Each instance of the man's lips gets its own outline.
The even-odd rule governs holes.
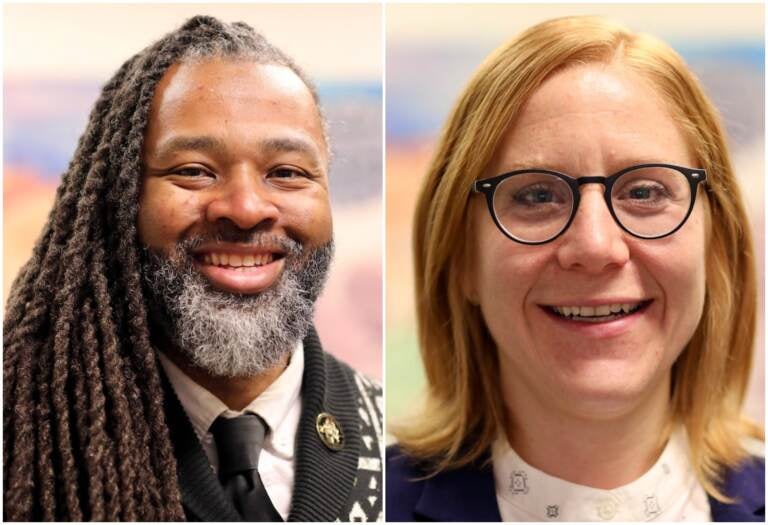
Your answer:
[[[241,268],[258,266],[262,266],[271,263],[275,258],[275,254],[271,253],[244,254],[240,254],[228,252],[212,252],[201,255],[202,259],[205,264],[210,264],[218,266]]]
[[[231,243],[219,242],[214,243],[206,243],[195,247],[192,251],[193,255],[197,257],[213,253],[222,253],[243,255],[274,254],[277,256],[282,256],[286,254],[286,249],[276,243],[263,244]]]
[[[284,267],[284,251],[277,247],[256,247],[244,245],[218,245],[198,247],[193,253],[195,261],[202,274],[217,288],[234,293],[247,294],[252,294],[260,292],[270,287],[277,281]]]

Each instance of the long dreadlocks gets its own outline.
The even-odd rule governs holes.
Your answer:
[[[245,23],[225,24],[211,17],[198,16],[128,60],[104,87],[57,192],[55,204],[32,255],[11,287],[4,324],[4,512],[6,520],[184,520],[173,452],[164,416],[161,380],[149,333],[149,322],[141,278],[136,223],[141,174],[143,139],[155,86],[172,63],[220,56],[288,66],[306,83],[317,101],[313,86],[293,62]]]

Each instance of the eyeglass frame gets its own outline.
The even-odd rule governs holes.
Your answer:
[[[488,178],[476,180],[472,185],[472,193],[480,193],[485,195],[489,213],[497,227],[505,236],[518,243],[529,245],[539,245],[548,243],[553,241],[567,231],[574,219],[579,207],[581,194],[580,189],[582,185],[595,183],[604,185],[604,199],[609,211],[615,222],[620,228],[634,237],[646,240],[653,240],[663,238],[675,233],[686,223],[694,207],[699,184],[705,183],[707,178],[706,170],[662,163],[647,163],[628,167],[608,176],[586,176],[575,178],[556,171],[538,168],[533,168],[516,170]],[[643,236],[629,230],[618,218],[611,202],[611,192],[616,180],[626,173],[643,168],[669,168],[681,173],[688,181],[691,195],[689,208],[679,225],[669,232],[661,235],[649,237]],[[573,198],[573,205],[569,219],[559,232],[553,236],[543,241],[526,241],[514,237],[501,225],[494,208],[493,201],[496,189],[502,182],[511,177],[523,174],[544,174],[554,176],[564,181],[570,188]]]

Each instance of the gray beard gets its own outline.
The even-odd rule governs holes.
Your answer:
[[[201,237],[180,242],[170,257],[163,256],[147,248],[143,249],[142,268],[152,318],[176,347],[195,365],[213,376],[226,377],[248,377],[260,374],[283,363],[311,327],[315,302],[325,282],[333,251],[333,241],[303,253],[300,244],[290,239],[271,237],[273,244],[276,239],[286,252],[283,272],[276,283],[260,293],[245,295],[216,290],[196,269],[190,251],[202,241]],[[265,235],[250,241],[254,246],[265,240]]]

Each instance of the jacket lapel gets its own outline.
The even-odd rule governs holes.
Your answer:
[[[361,444],[359,415],[357,411],[356,392],[351,374],[336,361],[325,356],[315,330],[311,329],[303,343],[305,363],[302,386],[302,413],[297,431],[294,491],[288,521],[334,521],[340,518],[341,512],[348,500],[356,479]],[[163,374],[166,416],[177,462],[177,472],[182,500],[188,520],[211,521],[242,521],[240,516],[226,497],[214,473],[185,412],[167,379]],[[317,415],[324,412],[332,414],[340,426],[344,437],[343,448],[333,452],[323,444],[316,430]]]
[[[424,481],[424,488],[415,508],[416,514],[427,520],[470,522],[501,521],[495,494],[495,484],[491,466],[478,467],[471,466],[441,473]],[[730,504],[722,503],[710,497],[709,501],[713,522],[760,522],[765,521],[764,491],[765,487],[764,462],[761,458],[754,458],[737,469],[727,473],[724,479],[724,492],[737,500]]]
[[[415,507],[415,513],[428,520],[436,521],[481,522],[499,522],[501,519],[496,499],[495,486],[492,469],[488,464],[482,467],[472,466],[444,472],[425,480],[421,496]]]
[[[294,492],[288,521],[334,521],[341,518],[340,514],[348,500],[355,482],[361,446],[360,423],[357,407],[355,386],[350,371],[324,353],[315,330],[311,329],[303,343],[305,364],[302,387],[302,412],[297,432]],[[316,429],[317,416],[324,411],[335,418],[342,430],[344,439],[342,450],[332,451],[324,445]]]
[[[444,472],[426,480],[421,496],[415,507],[415,512],[425,519],[437,521],[455,521],[466,522],[501,521],[495,494],[495,484],[490,466],[480,468],[470,467]],[[764,490],[765,484],[763,459],[753,458],[738,469],[728,472],[725,477],[724,492],[735,499],[735,503],[727,504],[708,497],[713,521],[720,522],[765,522]]]
[[[199,442],[189,419],[167,379],[163,373],[163,381],[165,393],[165,410],[171,438],[177,462],[177,475],[185,513],[188,521],[241,521],[242,519],[236,510],[226,497]]]
[[[710,507],[713,521],[744,522],[765,521],[765,485],[764,462],[762,458],[753,457],[745,462],[736,469],[726,472],[723,479],[723,492],[736,500],[732,504],[722,503],[709,496]]]
[[[722,503],[708,496],[711,512],[713,522],[760,522],[765,521],[764,516],[764,505],[756,509],[738,502],[731,504]]]

